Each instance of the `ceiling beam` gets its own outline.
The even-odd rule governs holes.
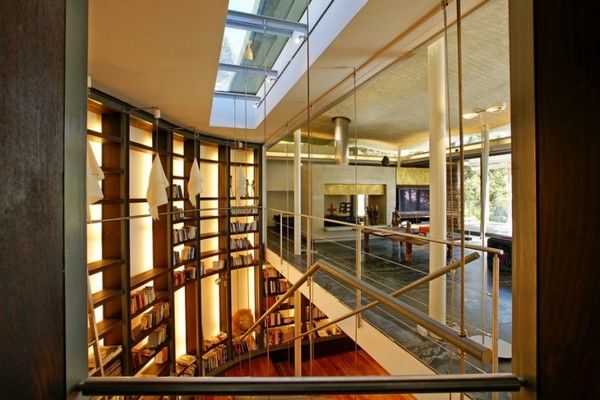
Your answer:
[[[232,99],[248,101],[254,102],[256,103],[261,101],[261,97],[257,96],[238,93],[219,91],[214,91],[214,98]]]
[[[219,63],[219,71],[226,71],[243,73],[247,73],[257,75],[273,77],[278,77],[278,71],[270,69],[264,69],[259,67],[251,66],[245,66],[237,65],[233,64]]]
[[[308,31],[306,24],[269,17],[229,10],[226,21],[226,27],[265,33],[290,37],[296,32],[303,35],[306,35]]]

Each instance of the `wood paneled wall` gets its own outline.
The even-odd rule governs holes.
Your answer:
[[[0,290],[2,297],[0,309],[0,397],[32,399],[65,398],[65,327],[63,258],[63,212],[65,25],[65,2],[58,0],[2,1],[0,16],[0,158],[2,165],[0,172]]]
[[[548,2],[536,0],[534,6],[535,92],[537,173],[538,319],[538,399],[600,399],[600,384],[597,375],[600,358],[600,324],[598,320],[600,305],[600,236],[598,232],[600,221],[600,121],[597,116],[600,96],[599,82],[600,34],[597,5],[593,2]]]

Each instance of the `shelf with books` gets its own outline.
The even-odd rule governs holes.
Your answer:
[[[131,294],[130,305],[131,312],[131,316],[130,316],[132,320],[150,309],[154,306],[159,303],[168,302],[168,291],[158,291],[150,286]]]
[[[124,295],[127,284],[124,278],[127,268],[126,245],[127,247],[126,222],[119,219],[127,216],[127,206],[128,194],[125,189],[128,177],[127,173],[126,124],[127,116],[121,110],[104,106],[89,98],[87,114],[88,163],[97,165],[105,175],[99,183],[102,193],[102,199],[88,207],[88,216],[91,221],[115,218],[114,221],[98,222],[87,224],[87,263],[88,282],[91,294],[91,300],[99,343],[94,343],[94,326],[88,326],[88,341],[93,344],[121,348],[126,343],[123,326],[128,316],[124,314],[127,299]],[[116,373],[122,373],[122,367],[112,370]]]
[[[191,377],[197,375],[197,360],[196,356],[189,354],[183,354],[177,358],[176,363],[176,376],[182,376]]]
[[[140,322],[132,328],[131,341],[131,346],[134,347],[140,343],[145,339],[156,333],[159,338],[166,337],[166,325],[170,322],[167,314],[162,319],[155,321],[152,320],[156,317],[149,311],[148,313],[142,314],[140,318]],[[168,307],[169,303],[161,303],[156,306],[165,305],[162,307]],[[144,324],[153,324],[148,327]],[[149,318],[143,318],[147,316]]]
[[[122,353],[122,346],[118,345],[114,345],[112,346],[99,346],[99,351],[102,361],[102,366],[107,376],[115,376],[122,375],[122,369],[120,357]],[[88,349],[88,376],[96,376],[100,374],[100,366],[96,366],[94,357],[94,353],[92,349]],[[117,364],[119,365],[112,365]]]
[[[131,362],[132,368],[132,375],[137,375],[144,372],[147,372],[143,375],[151,375],[158,376],[168,370],[169,351],[168,346],[169,341],[167,336],[165,336],[162,342],[154,347],[147,344],[133,349],[132,352],[132,358]],[[155,358],[159,358],[158,363],[156,360],[151,364],[148,363]],[[146,368],[151,368],[151,370],[146,371]]]

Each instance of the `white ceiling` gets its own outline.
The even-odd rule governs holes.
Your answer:
[[[209,127],[212,99],[227,9],[227,0],[175,0],[167,2],[159,0],[89,0],[89,70],[94,86],[136,106],[158,106],[164,118],[182,126],[194,126],[202,131],[219,136],[234,138],[245,134],[242,129]],[[364,82],[432,36],[441,26],[441,13],[436,12],[439,0],[370,0],[313,65],[310,74],[312,115],[326,112],[324,122],[333,114],[348,113],[349,100],[344,100],[331,110],[327,110],[352,88],[352,67],[357,67],[358,83]],[[359,129],[368,138],[396,144],[399,140],[396,134],[409,135],[426,129],[422,122],[423,104],[422,60],[418,52],[403,63],[408,66],[396,72],[391,67],[379,78],[369,81],[359,92]],[[266,130],[262,124],[246,133],[249,140],[274,142],[306,120],[306,80],[303,76],[268,116]],[[465,79],[492,65],[502,76],[508,69],[508,60],[504,68],[503,52],[498,62],[497,49],[490,49],[483,55],[465,63]],[[502,83],[482,78],[477,93],[470,93],[466,83],[466,97],[478,98],[481,103],[507,95]],[[469,28],[465,20],[465,42],[471,28],[475,37],[491,25],[498,25],[490,34],[503,40],[504,31],[492,12],[484,21]],[[465,11],[474,7],[483,0],[467,0],[462,3]],[[464,52],[467,60],[470,53],[481,50],[481,46],[470,47],[466,43]],[[494,96],[478,97],[480,92],[499,94]],[[324,123],[318,128],[327,133],[328,129]],[[503,4],[507,0],[492,0]],[[401,96],[386,100],[391,95]]]
[[[427,138],[428,122],[427,95],[427,42],[410,55],[395,63],[363,85],[356,91],[356,115],[354,96],[350,95],[326,111],[311,124],[311,130],[333,134],[331,118],[340,115],[352,119],[351,134],[356,133],[359,139],[375,139],[395,147],[411,146]],[[464,110],[487,108],[496,102],[506,102],[509,106],[509,75],[508,10],[507,0],[491,0],[463,19],[462,33]],[[458,127],[456,30],[453,25],[448,34],[448,54],[451,122],[454,135]],[[486,122],[492,127],[509,123],[509,107],[504,111],[493,114],[485,113]],[[480,118],[465,121],[465,133],[480,132]]]

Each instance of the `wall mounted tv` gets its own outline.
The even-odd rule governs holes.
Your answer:
[[[397,186],[397,191],[396,206],[400,213],[411,213],[428,215],[430,209],[429,190],[429,186],[413,186],[409,187],[403,186]]]

